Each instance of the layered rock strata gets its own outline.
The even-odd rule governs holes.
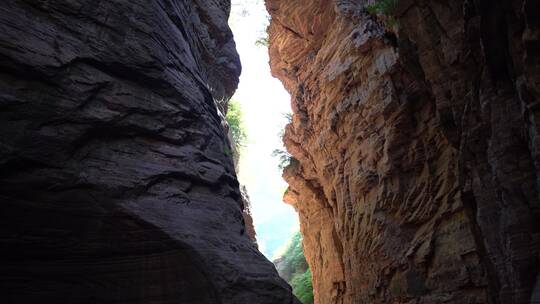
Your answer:
[[[63,1],[4,0],[0,5],[0,226],[0,303],[296,303],[288,285],[280,279],[272,264],[264,258],[246,232],[242,200],[220,114],[237,85],[241,67],[227,22],[230,5],[228,1],[200,0],[114,0],[102,1],[80,0]]]
[[[293,121],[286,127],[285,144],[294,158],[283,174],[290,186],[284,198],[299,211],[306,255],[312,270],[316,303],[481,303],[516,304],[538,302],[538,289],[540,238],[540,175],[539,138],[540,51],[539,6],[537,1],[438,1],[400,0],[394,16],[373,16],[364,8],[375,1],[267,0],[267,8],[273,18],[269,30],[272,73],[281,80],[292,97]]]

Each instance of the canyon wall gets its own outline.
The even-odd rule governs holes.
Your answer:
[[[288,286],[258,250],[246,230],[241,193],[237,181],[222,113],[237,85],[241,67],[227,22],[230,6],[228,1],[204,0],[183,1],[179,0],[3,0],[0,6],[0,229],[0,303],[7,303],[281,303],[297,303]]]
[[[392,16],[368,13],[365,6],[376,2],[357,0],[266,0],[272,18],[269,33],[272,73],[281,80],[292,97],[293,120],[286,128],[284,142],[293,159],[283,174],[290,186],[284,198],[299,211],[306,255],[313,273],[316,303],[479,303],[504,304],[539,303],[540,201],[540,102],[540,6],[538,1],[524,0],[500,1],[400,0]]]

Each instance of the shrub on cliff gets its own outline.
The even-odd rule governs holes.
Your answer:
[[[293,292],[302,303],[307,304],[314,304],[312,281],[312,275],[305,258],[302,243],[302,237],[299,231],[292,236],[292,237],[280,257],[273,261],[281,277],[288,281],[293,289]]]
[[[269,45],[269,38],[267,37],[261,37],[256,40],[255,45],[263,47],[267,47],[268,49]]]
[[[296,159],[290,154],[285,150],[281,149],[275,149],[272,153],[272,157],[276,157],[278,160],[278,168],[282,171],[286,170],[284,169],[290,166],[294,166],[298,165],[298,160]]]
[[[245,146],[247,139],[247,134],[243,122],[243,115],[240,103],[234,100],[231,100],[228,105],[228,111],[227,109],[226,119],[229,125],[233,140],[237,151],[238,151]]]
[[[370,5],[366,6],[367,11],[371,13],[372,14],[382,14],[386,16],[392,16],[398,3],[398,0],[377,0],[376,2]]]
[[[297,166],[298,164],[298,160],[293,157],[287,150],[281,149],[275,149],[272,154],[272,157],[276,157],[278,160],[278,168],[282,171],[284,171],[286,167],[293,166]],[[292,124],[293,114],[291,113],[283,113],[283,116],[288,124]],[[279,133],[278,135],[281,139],[283,142],[285,135],[285,128],[283,128]]]
[[[366,9],[370,14],[375,15],[383,16],[384,23],[391,27],[398,27],[398,22],[394,15],[396,8],[398,4],[398,0],[378,0],[371,4],[367,6],[366,5]]]

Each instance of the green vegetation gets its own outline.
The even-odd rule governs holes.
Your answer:
[[[287,124],[293,123],[292,122],[293,114],[291,113],[282,113],[283,116],[286,120]],[[283,128],[279,133],[278,135],[282,140],[283,141],[285,134],[285,128]]]
[[[292,237],[282,255],[277,259],[274,262],[281,276],[289,282],[293,289],[293,292],[302,303],[307,304],[313,304],[314,302],[312,282],[312,275],[305,258],[302,243],[302,237],[299,231],[292,236]]]
[[[266,30],[263,32],[259,32],[259,38],[255,41],[255,45],[260,47],[264,47],[268,48],[269,46],[269,38],[268,31],[269,25],[271,21],[271,17],[269,16],[268,15],[265,23],[266,25]]]
[[[309,268],[306,272],[293,276],[293,277],[290,283],[293,288],[293,292],[302,303],[306,304],[310,304],[314,303],[314,299],[312,281],[312,274]]]
[[[278,167],[282,172],[286,168],[290,166],[294,166],[298,165],[298,160],[296,159],[289,153],[285,150],[281,149],[275,149],[272,153],[272,157],[277,157],[278,159]]]
[[[269,38],[267,37],[261,37],[256,40],[255,45],[263,47],[268,47],[269,45]]]
[[[293,118],[293,114],[291,113],[283,113],[284,118],[289,122],[287,123],[291,123]]]
[[[283,149],[275,149],[272,154],[272,157],[277,157],[278,159],[278,168],[282,171],[287,167],[291,165],[295,166],[296,165],[298,164],[298,160],[293,157],[290,153]],[[291,113],[283,113],[283,116],[286,120],[289,125],[292,122],[293,114]],[[285,129],[283,129],[279,132],[278,136],[283,140],[285,135]]]
[[[372,4],[367,6],[366,9],[369,13],[374,14],[381,14],[387,16],[392,16],[398,4],[398,0],[377,0],[376,2]]]
[[[307,268],[307,263],[304,256],[303,249],[302,240],[302,236],[300,232],[296,232],[291,238],[285,250],[282,255],[286,262],[285,263],[288,269],[290,269],[292,274],[300,272],[304,272]]]
[[[224,151],[225,155],[232,157],[234,156],[234,154],[230,149],[226,148],[224,148]]]
[[[247,135],[243,121],[243,115],[242,111],[241,106],[236,100],[231,100],[228,105],[228,109],[226,119],[229,125],[233,140],[237,151],[241,151],[239,150],[246,145],[247,139]]]
[[[370,5],[366,6],[366,10],[373,15],[381,15],[385,17],[385,21],[389,27],[394,27],[398,26],[398,22],[394,15],[399,0],[377,0],[376,2]]]

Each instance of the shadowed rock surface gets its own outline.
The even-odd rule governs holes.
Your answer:
[[[0,303],[296,303],[288,285],[279,278],[272,264],[264,258],[246,232],[242,200],[221,115],[238,82],[240,64],[227,22],[230,6],[228,1],[200,0],[110,0],[106,1],[74,0],[3,0],[0,5],[0,245]]]
[[[270,31],[270,55],[273,74],[280,78],[292,96],[293,122],[286,127],[285,144],[295,160],[283,173],[290,186],[284,198],[299,211],[306,255],[312,270],[316,303],[477,303],[510,304],[539,303],[538,288],[540,237],[540,136],[540,37],[538,1],[437,1],[401,0],[395,13],[398,26],[394,28],[387,15],[372,16],[364,8],[375,1],[348,0],[266,0],[267,8],[272,16]]]

